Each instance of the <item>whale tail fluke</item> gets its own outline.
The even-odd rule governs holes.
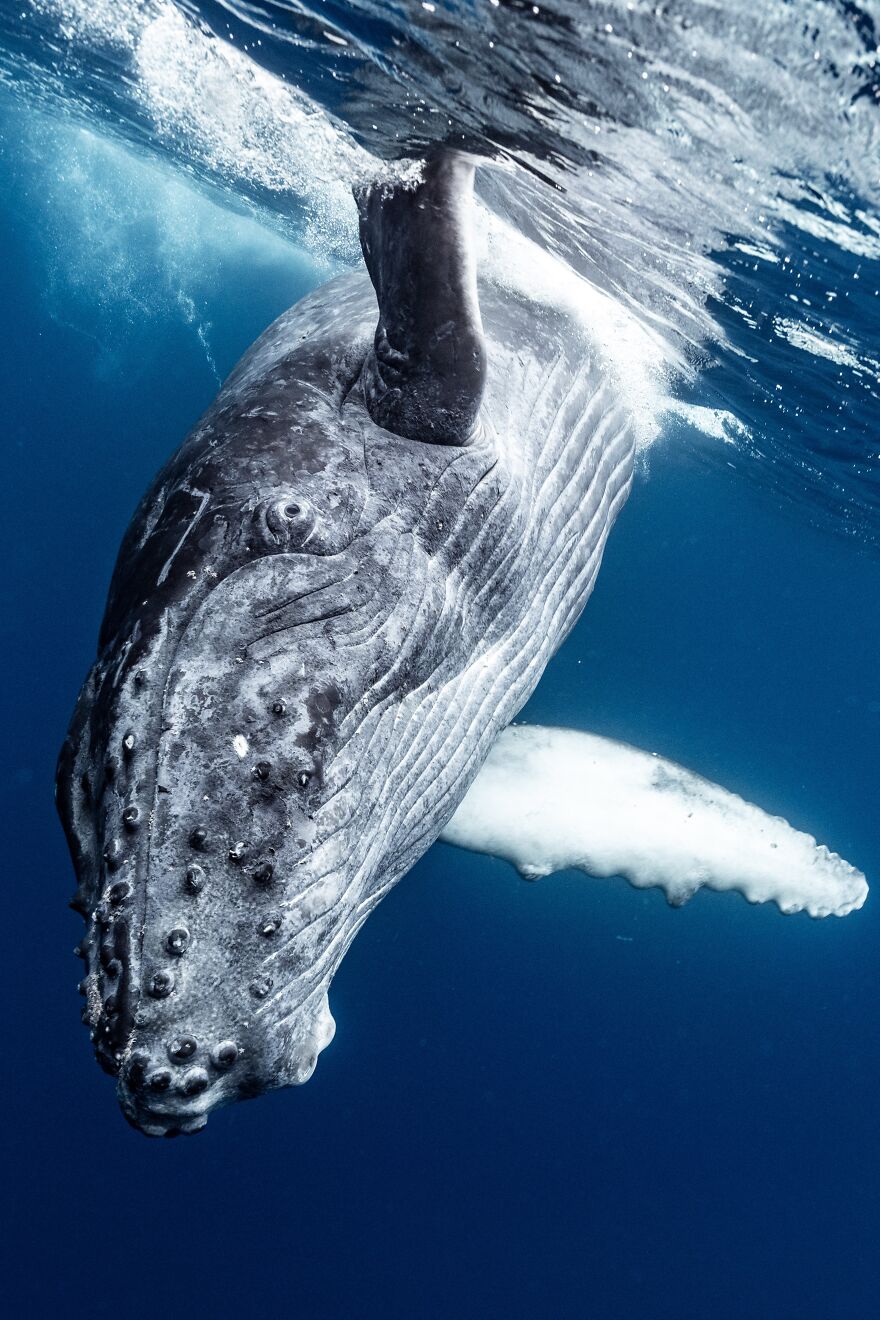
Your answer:
[[[356,190],[362,250],[379,305],[379,319],[372,348],[364,365],[363,379],[367,409],[377,425],[409,439],[456,445],[464,444],[474,431],[485,385],[486,353],[478,302],[471,216],[474,170],[472,159],[448,150],[427,161],[420,181],[414,184],[374,183]]]

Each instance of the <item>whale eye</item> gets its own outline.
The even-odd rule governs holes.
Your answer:
[[[314,512],[308,502],[301,497],[288,495],[273,501],[264,508],[263,519],[267,538],[276,545],[289,544],[300,544],[306,540],[313,529],[315,521]]]
[[[282,923],[282,917],[280,913],[275,912],[270,914],[259,923],[257,929],[258,933],[267,938],[271,938],[275,936],[280,928]]]
[[[296,779],[297,785],[302,789],[307,788],[312,778],[311,772],[306,771],[302,771],[297,774]]]

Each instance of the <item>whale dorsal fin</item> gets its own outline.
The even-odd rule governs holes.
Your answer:
[[[572,866],[596,877],[622,876],[636,887],[660,886],[673,906],[682,904],[699,888],[740,891],[750,902],[774,901],[785,914],[804,910],[812,916],[843,915],[862,906],[868,893],[864,875],[808,835],[669,760],[596,735],[563,729],[518,725],[503,730],[478,775],[441,837],[445,842],[506,858],[531,880]]]
[[[458,153],[445,152],[426,162],[422,179],[414,185],[377,183],[356,190],[362,250],[380,308],[374,343],[362,370],[366,404],[374,422],[388,430],[414,440],[461,445],[473,434],[485,385],[486,357],[478,300],[472,230],[473,161]]]

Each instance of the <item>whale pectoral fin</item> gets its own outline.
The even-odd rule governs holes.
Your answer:
[[[740,891],[750,902],[774,901],[785,914],[803,910],[815,917],[846,914],[864,904],[868,888],[863,874],[808,835],[668,760],[595,735],[562,729],[520,725],[502,731],[479,774],[440,838],[448,843],[505,858],[531,879],[573,866],[599,878],[620,875],[637,887],[660,886],[673,906],[682,904],[699,888]]]
[[[486,355],[478,302],[471,216],[474,163],[460,154],[446,151],[427,162],[421,181],[412,186],[378,182],[356,191],[362,250],[379,305],[379,323],[362,375],[367,409],[377,425],[409,439],[460,445],[473,433],[485,385]]]

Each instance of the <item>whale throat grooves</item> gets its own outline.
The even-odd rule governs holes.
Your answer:
[[[421,182],[414,186],[377,183],[356,191],[361,247],[379,304],[379,320],[363,372],[364,397],[372,419],[386,430],[411,439],[457,445],[465,443],[473,433],[485,388],[487,358],[478,300],[471,217],[474,163],[457,153],[443,152],[427,162]]]

